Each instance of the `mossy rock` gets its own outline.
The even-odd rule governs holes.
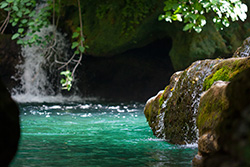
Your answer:
[[[170,84],[169,85],[165,87],[164,92],[163,90],[159,92],[158,93],[157,95],[149,99],[146,103],[144,110],[144,114],[147,119],[148,123],[152,130],[154,135],[161,138],[164,138],[165,134],[166,133],[162,130],[158,130],[164,128],[162,123],[165,112],[164,108],[166,104],[165,102],[169,97],[169,96],[172,92],[175,86],[176,81],[177,81],[182,73],[183,72],[175,72],[177,73],[173,74],[170,80]]]
[[[136,1],[128,0],[123,0],[119,1],[111,0],[104,1],[98,0],[81,0],[83,27],[84,34],[86,38],[86,43],[90,48],[86,50],[86,54],[93,56],[100,57],[115,56],[135,48],[141,48],[155,41],[166,37],[171,38],[170,44],[172,48],[169,54],[174,68],[176,71],[185,69],[194,61],[208,58],[225,57],[232,54],[246,37],[250,36],[250,28],[247,26],[248,20],[243,24],[237,23],[232,23],[231,26],[223,31],[217,31],[211,20],[207,20],[207,24],[201,33],[191,32],[182,32],[183,24],[178,22],[172,23],[167,23],[164,21],[158,21],[158,16],[164,13],[164,0],[140,0]],[[73,33],[79,25],[77,4],[73,2],[63,0],[61,3],[64,8],[61,11],[61,15],[60,27],[69,34]]]
[[[159,131],[157,130],[159,130],[158,126],[159,122],[158,117],[160,110],[160,100],[162,97],[163,91],[159,91],[157,95],[149,99],[146,103],[144,110],[144,114],[150,127],[151,127],[153,134],[157,136],[160,136]]]
[[[199,109],[199,113],[197,119],[197,128],[198,126],[200,137],[208,133],[215,136],[215,140],[218,145],[218,151],[217,149],[211,153],[200,149],[198,155],[202,156],[203,161],[201,161],[199,165],[204,167],[213,165],[214,166],[223,166],[246,167],[250,166],[250,159],[249,161],[250,153],[250,102],[250,81],[249,77],[250,75],[250,66],[235,75],[230,82],[224,82],[220,81],[215,83],[212,87],[205,92],[201,98]],[[201,155],[201,151],[206,152]],[[198,146],[198,149],[204,147]]]
[[[212,74],[209,75],[205,80],[203,84],[203,90],[207,90],[211,87],[214,82],[219,80],[226,81],[231,81],[237,74],[250,67],[250,59],[249,57],[246,57],[242,58],[232,58],[223,60],[222,62],[217,65],[216,66],[213,70]]]
[[[218,81],[208,90],[202,94],[200,101],[197,118],[197,127],[199,130],[199,136],[201,136],[207,132],[208,132],[212,131],[214,134],[218,125],[223,119],[221,118],[222,112],[224,112],[229,109],[229,104],[228,99],[226,95],[226,88],[229,82]]]

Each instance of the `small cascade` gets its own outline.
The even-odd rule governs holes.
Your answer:
[[[22,47],[22,51],[21,53],[24,59],[24,63],[16,67],[20,73],[21,87],[15,88],[12,92],[12,96],[16,101],[21,102],[41,102],[46,101],[51,102],[64,101],[68,98],[61,96],[60,79],[60,71],[57,70],[58,66],[56,62],[61,61],[66,62],[68,55],[69,46],[66,41],[65,36],[59,32],[55,31],[55,27],[51,25],[45,28],[42,28],[41,31],[35,34],[44,39],[41,40],[47,40],[46,37],[54,35],[55,36],[53,41],[49,41],[46,47],[42,47],[38,45],[24,46]]]
[[[248,37],[248,38],[244,40],[243,45],[238,48],[234,54],[233,58],[234,57],[249,57],[250,53],[250,37]]]
[[[234,58],[226,59],[204,60],[196,61],[184,71],[177,72],[171,76],[170,83],[163,92],[158,93],[158,95],[149,100],[145,106],[144,113],[151,128],[155,136],[162,138],[171,143],[178,144],[186,144],[197,143],[198,137],[198,130],[196,123],[198,111],[201,95],[205,89],[207,89],[216,81],[222,80],[225,81],[229,81],[239,73],[249,67],[250,39],[250,37],[244,41],[242,46],[238,48],[234,54]],[[205,83],[203,82],[207,79]]]
[[[158,137],[163,138],[168,141],[172,143],[181,144],[186,144],[195,143],[198,138],[198,131],[196,125],[196,119],[200,98],[203,91],[203,83],[206,77],[211,74],[213,69],[218,62],[222,61],[220,59],[216,60],[207,60],[197,61],[193,63],[190,67],[183,71],[175,73],[170,80],[170,84],[166,88],[160,97],[159,95],[152,103],[153,107],[149,107],[146,105],[145,109],[151,109],[151,111],[144,111],[145,113],[149,112],[152,117],[147,119],[151,122],[149,122],[154,133]],[[153,114],[151,113],[156,112]]]

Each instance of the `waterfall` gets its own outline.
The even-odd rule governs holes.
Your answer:
[[[20,74],[20,79],[22,85],[17,88],[13,89],[12,95],[15,100],[19,102],[59,102],[69,100],[78,100],[79,98],[75,96],[70,98],[62,96],[61,92],[60,83],[60,71],[57,70],[58,66],[57,61],[66,61],[68,56],[69,45],[66,41],[65,36],[59,32],[55,31],[55,27],[51,25],[42,29],[35,34],[44,39],[41,40],[47,40],[46,37],[51,36],[55,34],[54,41],[49,41],[44,48],[39,45],[32,44],[31,46],[22,46],[21,50],[21,54],[24,59],[24,63],[16,67]]]

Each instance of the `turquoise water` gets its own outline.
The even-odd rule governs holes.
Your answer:
[[[191,165],[191,160],[197,152],[197,146],[179,146],[171,145],[164,141],[153,136],[152,132],[149,127],[143,114],[143,105],[138,103],[122,104],[100,104],[91,102],[84,104],[79,104],[75,103],[71,104],[20,104],[21,116],[20,114],[22,132],[19,150],[16,157],[11,166],[12,167],[40,166],[49,167],[65,166],[76,167],[86,166],[91,167],[105,167],[114,166],[118,167],[127,166],[156,166],[183,167]]]

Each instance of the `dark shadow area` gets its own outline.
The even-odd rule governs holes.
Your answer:
[[[154,95],[160,90],[164,89],[164,87],[168,84],[170,76],[173,74],[174,70],[169,56],[169,52],[172,46],[172,42],[171,38],[163,38],[165,39],[160,39],[144,47],[130,50],[120,55],[115,56],[102,58],[96,57],[86,56],[83,61],[83,65],[79,71],[83,71],[84,73],[78,75],[79,80],[78,82],[78,86],[84,97],[85,96],[91,96],[98,97],[110,100],[140,101],[145,102],[149,98]]]

